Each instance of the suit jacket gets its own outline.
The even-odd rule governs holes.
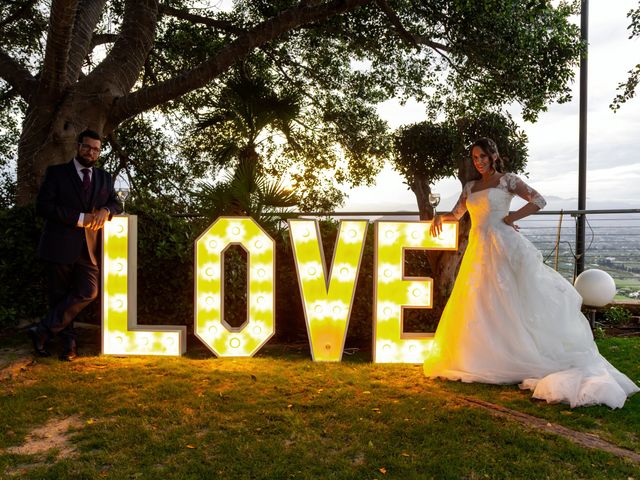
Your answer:
[[[39,257],[48,261],[64,264],[74,263],[80,256],[86,243],[93,262],[97,264],[100,237],[97,231],[76,226],[81,212],[90,213],[106,206],[110,211],[109,220],[113,214],[121,212],[121,207],[115,192],[112,177],[104,170],[94,167],[92,177],[92,188],[88,200],[84,199],[82,182],[72,161],[68,163],[48,167],[37,197],[36,209],[38,214],[45,218],[45,224],[38,248]]]

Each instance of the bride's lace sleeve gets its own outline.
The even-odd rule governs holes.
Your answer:
[[[529,202],[534,204],[541,209],[546,206],[546,200],[535,190],[528,185],[517,176],[514,174],[508,173],[504,175],[509,192],[513,193]]]
[[[472,181],[465,184],[461,193],[454,207],[451,212],[455,217],[458,221],[466,213],[467,209],[466,204],[466,200],[470,191]]]

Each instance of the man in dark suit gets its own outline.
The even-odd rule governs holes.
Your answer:
[[[63,339],[63,350],[60,360],[71,361],[77,357],[76,337],[73,322],[78,313],[97,298],[99,290],[100,231],[105,223],[112,215],[121,211],[111,176],[102,169],[95,167],[101,148],[101,139],[98,133],[87,129],[78,136],[77,155],[71,162],[48,167],[37,198],[37,213],[46,219],[37,254],[45,261],[47,278],[50,310],[41,322],[31,327],[28,332],[33,342],[36,356],[50,356],[45,343],[59,333]]]

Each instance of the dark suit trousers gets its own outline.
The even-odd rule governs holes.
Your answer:
[[[73,322],[76,316],[88,305],[97,298],[99,290],[99,266],[92,263],[85,243],[82,254],[74,264],[60,264],[46,261],[46,269],[49,292],[49,300],[50,310],[41,323],[48,331],[50,337],[60,333],[67,342],[75,341],[75,332],[73,328]]]

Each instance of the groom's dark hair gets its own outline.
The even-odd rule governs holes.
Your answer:
[[[87,137],[93,139],[102,141],[102,139],[100,135],[96,132],[92,130],[88,129],[86,129],[79,134],[77,139],[78,143],[82,143],[84,138]]]

